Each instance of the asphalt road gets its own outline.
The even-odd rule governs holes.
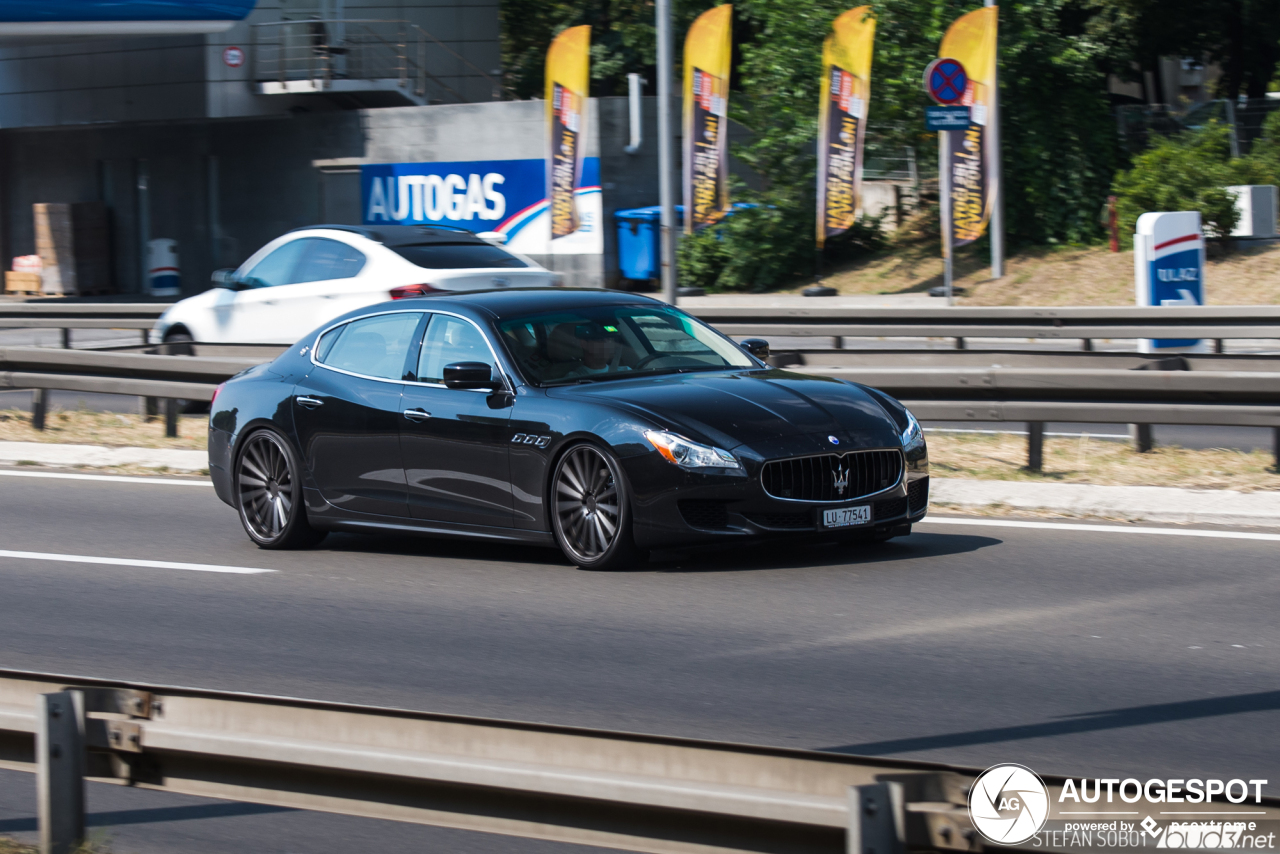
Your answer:
[[[260,576],[79,564],[0,555],[0,666],[737,741],[944,761],[976,766],[1014,760],[1046,773],[1115,776],[1276,778],[1280,760],[1280,631],[1274,618],[1280,599],[1277,541],[1041,528],[925,523],[911,537],[868,551],[818,544],[667,556],[636,571],[615,574],[579,572],[548,550],[334,534],[316,550],[289,553],[258,551],[208,486],[45,478],[0,474],[0,541],[4,550],[177,561],[274,569]],[[94,786],[90,800],[94,823],[114,837],[116,854],[180,854],[238,850],[348,854],[352,850],[561,852],[567,847]],[[32,777],[0,773],[0,833],[31,834],[35,809]]]

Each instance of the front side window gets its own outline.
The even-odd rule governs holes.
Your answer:
[[[532,380],[541,384],[615,378],[641,374],[756,367],[757,363],[735,344],[701,322],[668,306],[596,306],[506,320],[499,325],[502,337],[515,360]]]
[[[397,380],[402,379],[407,354],[422,316],[415,312],[401,312],[358,319],[326,333],[317,344],[315,352],[316,360],[328,367],[368,377]]]
[[[461,243],[457,244],[430,244],[390,246],[392,250],[418,267],[430,269],[527,268],[527,264],[516,256],[497,246],[481,243]]]
[[[461,318],[438,314],[431,317],[423,340],[417,372],[418,381],[429,383],[442,383],[444,366],[458,362],[482,362],[493,366],[492,353],[484,337],[474,325]]]
[[[278,247],[256,264],[246,275],[242,282],[249,288],[258,288],[273,287],[292,283],[296,281],[294,277],[305,248],[305,240],[293,240]]]

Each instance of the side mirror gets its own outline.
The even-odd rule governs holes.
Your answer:
[[[220,269],[214,271],[211,276],[211,281],[214,287],[235,290],[239,290],[241,286],[239,281],[235,277],[235,269]]]
[[[446,388],[455,389],[492,390],[498,387],[499,383],[494,380],[492,367],[488,363],[478,362],[460,362],[446,365],[443,370],[443,381]]]
[[[741,341],[740,346],[750,354],[763,361],[767,361],[770,355],[770,346],[767,340],[755,338],[751,338]]]

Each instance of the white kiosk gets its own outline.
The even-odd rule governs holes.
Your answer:
[[[1134,251],[1136,302],[1138,306],[1198,306],[1204,304],[1203,275],[1205,255],[1205,246],[1199,211],[1151,212],[1139,216],[1134,237]],[[1141,342],[1141,352],[1208,352],[1208,345],[1200,339],[1146,339]]]

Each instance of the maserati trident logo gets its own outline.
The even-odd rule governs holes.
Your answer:
[[[1024,766],[1013,764],[1002,764],[988,769],[974,782],[969,795],[969,814],[974,825],[986,839],[998,844],[1017,845],[1031,838],[1044,827],[1049,811],[1048,791],[1037,774]]]
[[[850,476],[850,470],[842,460],[832,472],[834,480],[834,485],[838,494],[842,497],[844,492],[848,485]]]
[[[839,445],[840,441],[837,437],[833,435],[829,435],[827,438],[830,443],[834,445]]]

